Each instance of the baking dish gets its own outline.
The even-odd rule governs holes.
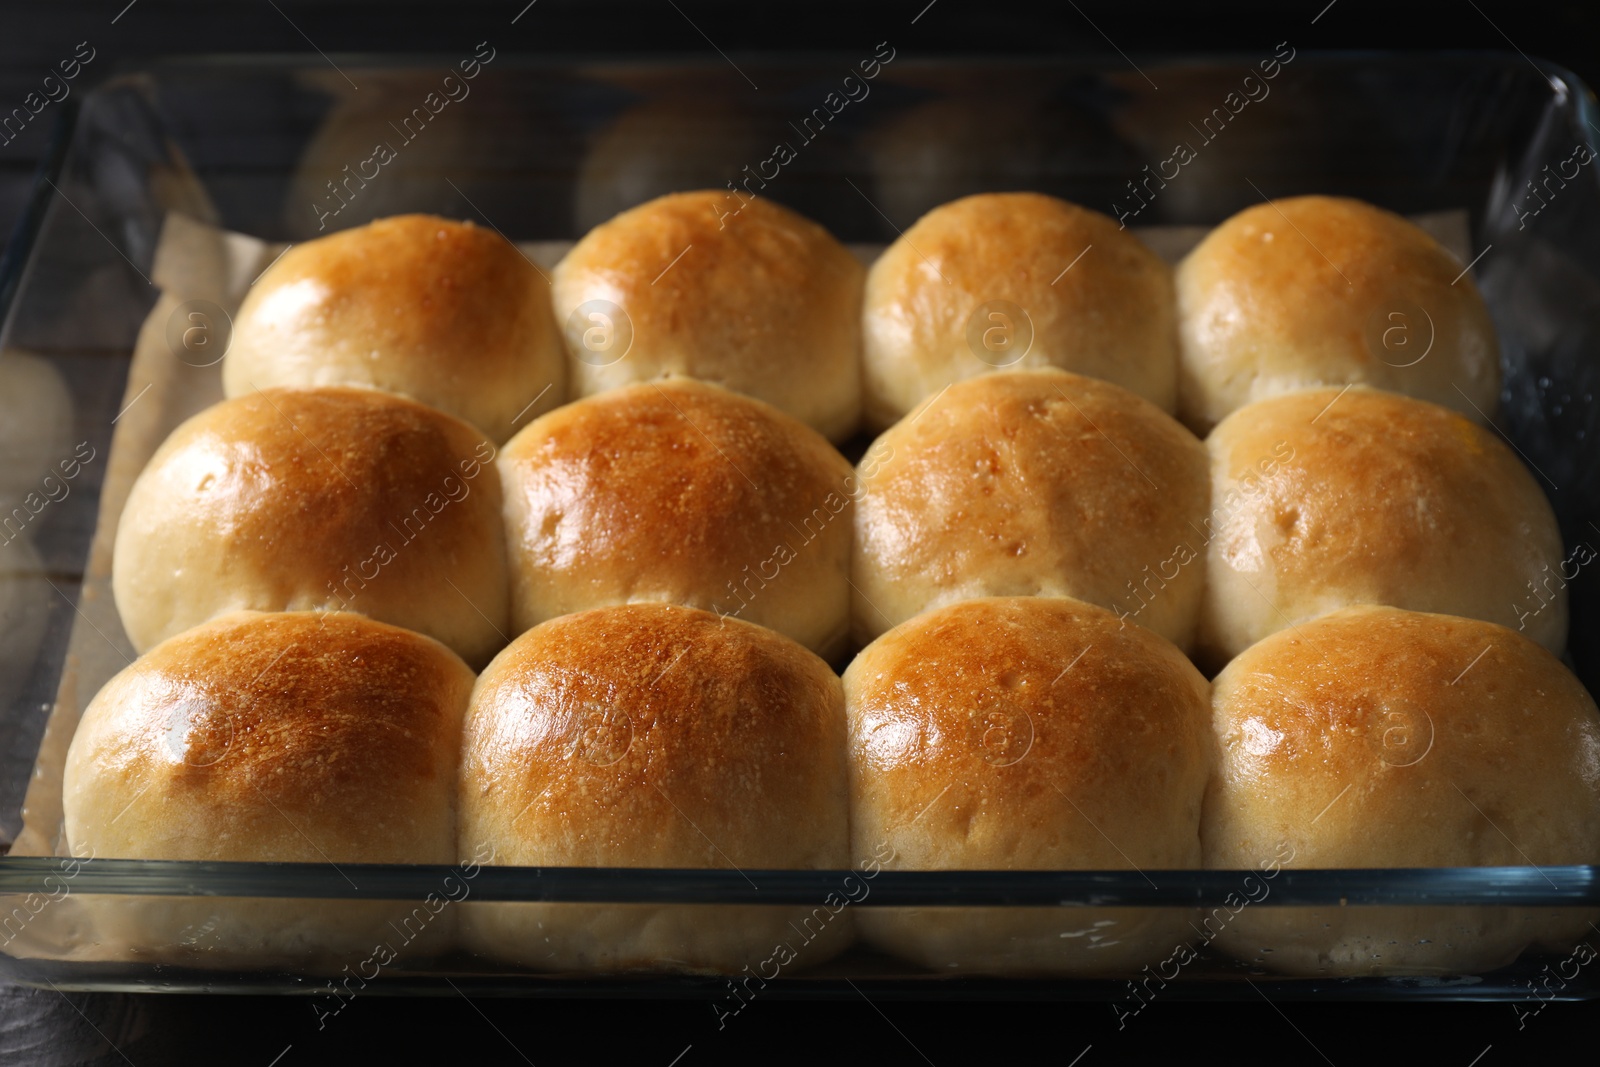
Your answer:
[[[853,245],[883,244],[931,206],[969,192],[1023,187],[1053,193],[1169,234],[1208,226],[1260,198],[1313,191],[1359,196],[1408,214],[1465,211],[1471,230],[1472,267],[1498,324],[1507,372],[1499,426],[1549,491],[1570,547],[1600,538],[1593,396],[1600,322],[1600,188],[1577,148],[1595,153],[1595,102],[1570,73],[1514,55],[1314,55],[1287,47],[1247,56],[1179,62],[921,61],[885,43],[849,56],[525,63],[491,48],[423,59],[202,59],[156,63],[122,74],[66,111],[30,207],[0,269],[6,345],[41,358],[67,386],[73,409],[52,477],[14,532],[38,557],[7,572],[9,611],[26,618],[0,675],[0,834],[12,853],[0,859],[0,974],[61,988],[292,991],[321,997],[328,1012],[356,993],[474,990],[557,995],[733,997],[726,978],[657,974],[597,978],[516,972],[464,955],[203,967],[101,951],[82,927],[84,904],[111,914],[162,898],[188,907],[187,945],[208,937],[209,899],[298,901],[309,914],[358,899],[413,903],[452,879],[469,889],[458,910],[531,900],[686,905],[816,904],[852,872],[567,870],[390,868],[144,862],[19,854],[60,849],[23,838],[23,806],[57,701],[88,701],[73,682],[91,645],[129,653],[110,606],[85,586],[104,484],[117,484],[112,436],[137,405],[169,404],[170,394],[127,387],[131,354],[158,296],[154,255],[172,213],[272,242],[293,241],[403,210],[478,219],[520,242],[567,242],[616,209],[674,188],[733,184],[798,208]],[[1259,899],[1244,888],[1255,872],[880,872],[854,906],[1060,906],[1066,925],[1081,906],[1197,909],[1248,907],[1600,907],[1600,868],[1524,868],[1278,872]],[[1484,975],[1290,980],[1204,951],[1158,979],[1160,997],[1574,998],[1600,996],[1600,970],[1569,954],[1527,954],[1513,966]],[[933,974],[859,948],[823,967],[762,980],[761,996],[1086,997],[1142,1005],[1128,979],[1034,980]],[[1582,566],[1569,575],[1573,619],[1568,662],[1592,690],[1598,676],[1595,578]],[[377,163],[369,131],[395,122],[393,160]],[[846,73],[877,63],[867,92],[836,93]],[[480,65],[465,94],[442,85],[467,57]],[[1174,174],[1170,141],[1199,138],[1200,150]],[[1278,72],[1245,97],[1228,95],[1269,60]],[[220,350],[182,346],[197,368]],[[227,324],[214,317],[180,322],[215,332]],[[380,179],[345,182],[376,165]]]

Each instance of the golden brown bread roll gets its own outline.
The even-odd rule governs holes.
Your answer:
[[[1350,608],[1275,634],[1241,654],[1215,679],[1213,702],[1220,763],[1207,797],[1202,833],[1208,868],[1243,868],[1288,852],[1290,868],[1347,868],[1559,865],[1600,863],[1600,716],[1591,697],[1554,656],[1519,634],[1483,621],[1369,606]],[[1503,966],[1531,943],[1568,944],[1587,929],[1584,909],[1421,907],[1247,908],[1222,926],[1216,940],[1230,952],[1274,969],[1300,974],[1468,973]]]
[[[998,598],[964,602],[920,616],[885,635],[862,652],[844,673],[849,731],[852,853],[858,859],[892,853],[892,869],[1105,870],[1198,868],[1201,801],[1212,762],[1207,682],[1175,647],[1139,626],[1125,626],[1109,611],[1068,599]],[[1021,974],[1115,974],[1163,959],[1189,936],[1188,909],[940,908],[869,909],[857,918],[864,938],[883,949],[933,968]]]
[[[1500,377],[1498,342],[1486,306],[1460,263],[1429,234],[1404,218],[1355,199],[1306,195],[1260,204],[1238,213],[1211,232],[1181,263],[1176,274],[1180,344],[1179,415],[1201,433],[1244,404],[1311,386],[1361,383],[1436,402],[1485,423],[1496,407]]]
[[[753,624],[673,605],[641,604],[598,609],[552,620],[520,636],[482,673],[466,721],[460,788],[460,841],[464,856],[491,847],[498,863],[519,865],[719,868],[841,868],[848,865],[843,700],[839,682],[826,664],[790,640]],[[462,930],[468,947],[488,956],[539,969],[735,971],[767,959],[781,942],[791,946],[803,966],[823,962],[850,941],[850,915],[801,907],[478,904]]]
[[[565,397],[565,365],[550,309],[548,280],[498,233],[430,215],[405,215],[381,220],[289,248],[255,283],[238,311],[223,368],[224,388],[230,398],[277,386],[359,385],[404,394],[474,424],[498,443],[508,439],[520,423],[558,405]]]
[[[514,622],[518,632],[562,614],[605,605],[641,601],[672,601],[772,627],[826,657],[841,651],[848,634],[850,551],[854,485],[850,465],[821,435],[769,405],[709,384],[681,378],[633,385],[566,406],[536,421],[507,445],[499,465],[505,492]]]
[[[858,424],[860,401],[860,313],[862,266],[824,228],[764,198],[747,199],[723,189],[666,195],[625,212],[588,233],[555,268],[552,293],[557,321],[564,325],[574,397],[588,396],[628,384],[679,374],[715,383],[771,403],[835,441],[850,436]]]
[[[1564,583],[1551,581],[1564,555],[1557,519],[1532,475],[1494,434],[1440,406],[1378,390],[1358,388],[1308,390],[1256,403],[1231,414],[1206,440],[1211,459],[1213,512],[1206,522],[1207,576],[1198,643],[1203,658],[1219,665],[1271,633],[1349,604],[1372,603],[1480,618],[1510,626],[1559,653],[1566,641],[1567,611]]]
[[[952,386],[880,437],[859,465],[852,618],[856,639],[863,643],[923,610],[974,597],[1023,595],[1070,596],[1109,608],[1186,648],[1192,640],[1203,582],[1203,523],[1208,501],[1205,448],[1185,428],[1140,397],[1109,383],[1048,368],[978,377]]]
[[[456,861],[454,803],[461,725],[474,675],[458,657],[430,638],[348,613],[239,613],[194,628],[153,648],[109,681],[85,710],[67,755],[63,788],[65,834],[74,855],[102,858],[269,862],[450,864]],[[410,922],[411,902],[158,899],[102,901],[93,916],[99,937],[126,955],[194,963],[288,959],[315,966],[361,958],[381,939],[410,955],[442,944],[452,919],[431,906]]]
[[[505,643],[509,608],[499,479],[492,444],[464,422],[402,397],[363,388],[264,391],[217,404],[188,419],[166,440],[134,483],[120,520],[114,547],[113,590],[128,636],[139,650],[230,610],[351,610],[436,637],[472,663],[483,664]]]
[[[867,277],[863,325],[864,404],[869,427],[882,429],[949,384],[1001,368],[1054,366],[1122,385],[1170,413],[1175,400],[1176,340],[1171,271],[1157,256],[1105,215],[1035,192],[971,195],[931,211],[901,236],[873,265]]]

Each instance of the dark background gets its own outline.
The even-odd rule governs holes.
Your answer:
[[[1158,56],[1269,50],[1289,24],[1318,18],[1295,33],[1299,50],[1514,50],[1565,64],[1593,85],[1600,77],[1600,5],[1579,2],[1507,3],[1502,0],[1446,0],[1432,4],[1367,0],[1187,3],[1153,0],[1016,2],[1005,0],[815,0],[804,4],[714,0],[537,0],[512,26],[508,22],[529,0],[396,0],[133,0],[57,0],[47,5],[0,0],[0,100],[13,107],[82,40],[98,51],[73,90],[79,95],[117,68],[153,56],[208,53],[322,53],[458,51],[488,37],[500,50],[561,56],[613,53],[714,57],[713,46],[730,55],[777,50],[854,51],[889,36],[907,56],[978,54],[993,56]],[[58,108],[48,109],[16,140],[0,147],[0,235],[10,232]]]
[[[720,1031],[707,1004],[694,1002],[359,998],[321,1031],[307,1002],[298,998],[75,994],[0,987],[0,1064],[218,1063],[272,1065],[446,1059],[484,1063],[637,1062],[665,1067],[727,1060],[952,1063],[1014,1059],[1069,1065],[1148,1061],[1176,1053],[1218,1062],[1330,1063],[1409,1062],[1479,1067],[1594,1054],[1596,1013],[1590,1005],[1552,1004],[1535,1016],[1506,1004],[1355,1004],[1327,1002],[1156,1003],[1120,1031],[1108,1005],[971,1003],[757,1001]],[[1600,4],[1475,1],[1405,4],[1354,0],[1203,4],[1071,2],[1047,5],[975,0],[776,4],[714,0],[591,1],[538,0],[509,28],[527,0],[452,0],[448,3],[152,0],[64,0],[49,4],[0,3],[0,102],[20,101],[81,40],[99,52],[73,90],[80,94],[118,68],[160,55],[220,52],[429,52],[493,38],[498,49],[547,54],[711,54],[712,44],[730,55],[777,50],[853,49],[892,34],[903,55],[1168,55],[1270,48],[1273,28],[1298,15],[1318,20],[1295,41],[1309,50],[1511,50],[1564,64],[1593,86],[1600,78]],[[0,151],[0,233],[10,233],[46,140],[48,123],[38,122]]]

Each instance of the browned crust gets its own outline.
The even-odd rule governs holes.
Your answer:
[[[556,576],[573,588],[607,588],[624,598],[636,583],[671,586],[731,612],[741,603],[728,589],[786,545],[790,556],[835,557],[841,574],[849,540],[852,476],[850,465],[821,435],[768,405],[715,386],[686,379],[630,386],[568,405],[538,420],[508,443],[501,461],[506,492],[517,499],[509,535],[516,565]],[[819,535],[826,547],[807,547]]]
[[[1258,591],[1242,593],[1252,615],[1263,595],[1277,606],[1258,605],[1272,628],[1305,618],[1330,598],[1473,616],[1517,627],[1520,604],[1529,612],[1529,632],[1556,649],[1563,646],[1566,628],[1565,597],[1541,612],[1528,584],[1542,582],[1565,555],[1555,514],[1533,476],[1493,433],[1441,406],[1379,390],[1326,388],[1299,392],[1248,406],[1231,416],[1207,439],[1214,463],[1212,585],[1238,572]]]
[[[845,863],[844,722],[840,684],[827,665],[792,641],[762,627],[675,605],[640,604],[598,609],[552,620],[519,637],[485,670],[474,693],[465,733],[461,786],[465,835],[495,839],[503,862],[692,867],[811,867]]]
[[[265,390],[216,405],[189,419],[168,438],[136,481],[118,527],[113,587],[129,634],[140,649],[226,610],[347,608],[435,635],[478,664],[501,648],[508,610],[501,494],[493,444],[466,423],[402,397],[369,389],[326,387],[312,390]]]
[[[822,227],[764,197],[743,199],[726,190],[669,194],[628,211],[589,232],[558,265],[554,277],[555,313],[562,318],[589,299],[606,299],[622,308],[632,324],[632,346],[622,363],[591,383],[579,365],[578,389],[590,393],[600,386],[678,373],[720,384],[774,404],[836,440],[850,434],[858,416],[861,288],[865,268]]]
[[[497,514],[500,494],[491,468],[495,450],[480,433],[460,421],[402,397],[356,388],[327,387],[314,390],[269,390],[242,397],[207,410],[178,431],[151,462],[149,470],[176,494],[186,488],[192,508],[211,517],[218,532],[226,531],[237,550],[255,549],[260,559],[277,558],[332,577],[345,564],[369,554],[377,543],[403,537],[395,528],[417,506],[429,508],[429,525],[438,523],[438,539],[452,542],[451,556],[493,551],[495,540],[478,513]],[[433,509],[429,497],[445,498],[470,469],[479,471],[471,486],[487,496],[486,505]],[[423,563],[423,557],[401,552],[394,565],[401,568]],[[192,485],[179,481],[185,475],[199,475]]]
[[[1183,419],[1203,431],[1249,399],[1300,386],[1361,382],[1424,398],[1486,421],[1497,400],[1499,376],[1497,337],[1485,304],[1462,265],[1427,232],[1398,215],[1350,198],[1304,195],[1256,205],[1230,217],[1189,254],[1177,271],[1182,347],[1180,402]],[[1381,342],[1391,324],[1406,331],[1411,347],[1386,348]],[[1433,346],[1411,363],[1428,339]]]
[[[927,396],[951,381],[991,370],[968,348],[968,318],[984,301],[1007,300],[1024,310],[1032,326],[1032,345],[1022,366],[1055,366],[1115,382],[1170,412],[1174,406],[1177,353],[1176,318],[1171,272],[1158,256],[1103,214],[1037,193],[991,193],[969,196],[938,207],[917,221],[870,269],[866,293],[868,416],[878,426],[890,424],[922,398],[903,394],[918,381]]]
[[[883,435],[861,464],[862,495],[857,505],[856,583],[896,621],[952,595],[1066,594],[1136,614],[1153,586],[1142,585],[1162,564],[1170,564],[1192,586],[1182,618],[1156,627],[1176,641],[1188,641],[1198,601],[1200,565],[1173,563],[1174,554],[1192,561],[1205,550],[1202,529],[1209,492],[1205,448],[1181,425],[1132,393],[1105,382],[1052,369],[982,376],[953,386]],[[1176,608],[1179,592],[1156,592],[1156,611],[1136,620],[1151,625],[1155,614]],[[874,612],[857,623],[869,637],[888,625]]]
[[[1223,757],[1207,803],[1205,836],[1208,866],[1251,866],[1291,844],[1297,867],[1401,867],[1593,863],[1600,859],[1600,714],[1582,686],[1551,653],[1510,630],[1483,621],[1362,605],[1272,635],[1236,658],[1215,680],[1215,726]]]
[[[1198,865],[1200,800],[1210,765],[1207,682],[1174,646],[1140,627],[1121,624],[1113,613],[1074,600],[1027,597],[967,601],[919,616],[885,635],[859,655],[844,675],[850,722],[855,852],[867,856],[888,839],[911,867],[1075,868]]]
[[[374,386],[409,395],[475,423],[499,440],[510,435],[512,417],[562,366],[546,278],[507,240],[492,230],[430,215],[414,214],[387,218],[292,247],[254,284],[237,316],[231,361],[242,366],[226,368],[230,395],[242,395],[253,386],[331,384],[341,367],[347,373],[337,380]],[[551,401],[558,400],[564,383],[557,379]]]
[[[69,756],[66,786],[68,836],[95,846],[95,855],[137,858],[391,862],[452,862],[453,786],[460,725],[474,676],[456,656],[430,638],[348,613],[271,613],[239,612],[187,632],[158,646],[112,680],[88,708]]]

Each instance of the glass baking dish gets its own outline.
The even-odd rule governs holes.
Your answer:
[[[687,996],[743,1004],[728,977],[668,974],[593,976],[524,972],[443,947],[397,959],[268,960],[220,968],[101,952],[80,926],[85,914],[188,918],[177,941],[198,945],[231,909],[291,905],[298,914],[337,917],[361,901],[389,902],[406,914],[462,869],[126,861],[17,853],[27,794],[55,706],[72,674],[72,633],[126,649],[125,636],[88,623],[84,584],[102,496],[115,422],[142,397],[125,389],[134,341],[157,299],[152,262],[165,218],[174,212],[268,241],[292,241],[406,210],[486,221],[516,241],[569,241],[616,211],[672,189],[745,184],[816,219],[851,245],[883,245],[931,206],[971,192],[1029,188],[1073,199],[1139,226],[1207,227],[1261,198],[1315,191],[1361,197],[1402,213],[1463,212],[1470,226],[1473,269],[1499,329],[1506,372],[1499,427],[1548,489],[1569,546],[1600,537],[1600,441],[1593,402],[1600,362],[1600,183],[1574,152],[1600,135],[1592,93],[1568,72],[1512,54],[1401,56],[1285,53],[1180,61],[919,60],[884,44],[855,55],[526,62],[488,48],[468,99],[453,100],[455,126],[413,132],[384,182],[341,196],[331,183],[373,154],[359,136],[386,107],[399,119],[464,57],[203,58],[145,64],[66,104],[33,198],[0,263],[5,345],[42,359],[65,386],[71,407],[41,407],[39,436],[80,461],[27,523],[23,561],[6,560],[3,614],[12,635],[0,664],[0,847],[0,976],[65,989],[280,991],[323,997],[329,1012],[359,993],[459,990],[557,996]],[[1504,917],[1521,908],[1600,908],[1600,867],[1442,869],[1432,870],[1279,870],[1258,898],[1261,871],[877,872],[854,908],[1053,907],[1066,928],[1087,908],[1120,907],[1205,917],[1250,908],[1352,909],[1469,907]],[[1371,978],[1289,977],[1212,952],[1205,934],[1173,972],[1073,980],[938,974],[856,947],[822,967],[760,979],[761,996],[1102,999],[1124,1004],[1123,1021],[1151,998],[1590,999],[1600,995],[1592,954],[1534,951],[1492,973]],[[451,914],[530,903],[816,906],[858,872],[479,868]],[[1144,197],[1133,186],[1171,156],[1171,144],[1272,55],[1282,64],[1268,91],[1240,106],[1192,164]],[[1600,588],[1589,569],[1570,579],[1572,626],[1567,662],[1592,690],[1600,678]],[[846,73],[876,55],[882,65],[868,92],[806,122]],[[800,147],[774,177],[768,169],[775,141]],[[1529,183],[1555,172],[1566,179],[1535,197]]]

